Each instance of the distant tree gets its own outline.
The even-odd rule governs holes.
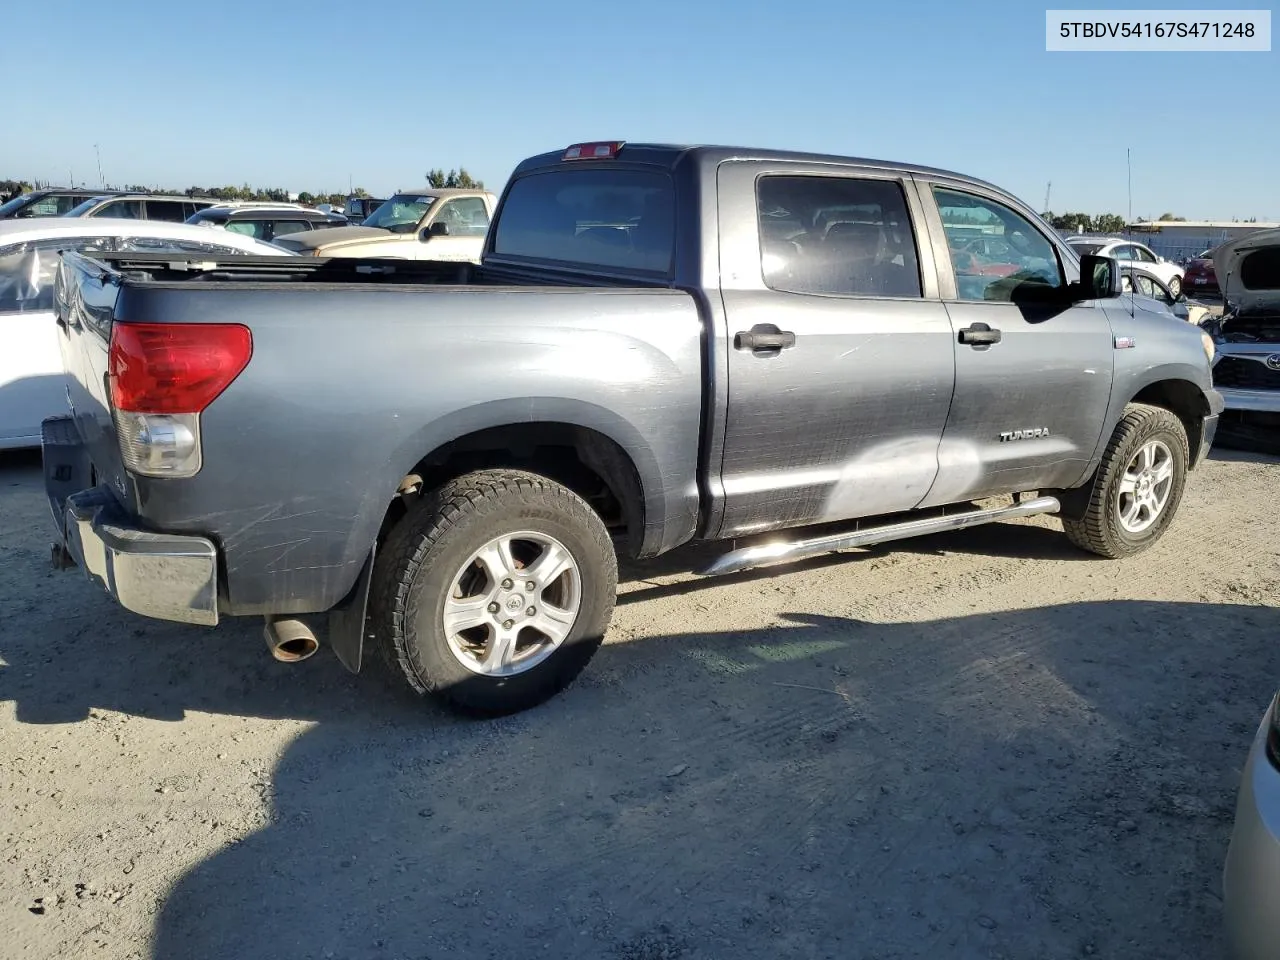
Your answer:
[[[1093,220],[1090,215],[1076,212],[1050,215],[1050,223],[1056,229],[1071,232],[1077,232],[1077,230],[1089,231],[1093,229]]]
[[[315,196],[309,192],[305,191],[301,191],[298,195],[298,202],[306,205],[310,205],[316,202]]]
[[[1164,213],[1159,216],[1159,221],[1172,222],[1186,221],[1186,217],[1176,216],[1171,213]]]
[[[431,187],[442,188],[483,189],[483,182],[475,179],[467,172],[465,168],[451,169],[447,173],[439,168],[427,171],[426,180]]]
[[[1101,214],[1095,218],[1093,227],[1094,231],[1101,233],[1118,233],[1124,231],[1126,224],[1124,218],[1116,214]]]
[[[27,182],[18,180],[7,179],[0,181],[0,202],[5,202],[24,193],[30,192],[33,188],[31,184]]]

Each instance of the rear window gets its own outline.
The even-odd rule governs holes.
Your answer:
[[[1267,247],[1250,253],[1242,259],[1240,267],[1240,280],[1245,289],[1254,291],[1265,290],[1280,290],[1280,247]]]
[[[614,169],[575,169],[530,175],[512,183],[496,226],[493,253],[664,275],[670,271],[674,244],[674,189],[670,177],[663,172]]]
[[[1096,254],[1102,248],[1103,244],[1095,243],[1089,243],[1069,242],[1070,248],[1076,252],[1080,256]]]

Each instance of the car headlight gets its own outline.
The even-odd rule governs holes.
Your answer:
[[[1204,351],[1209,362],[1212,363],[1215,355],[1216,349],[1215,343],[1213,339],[1207,331],[1201,330],[1200,334]]]

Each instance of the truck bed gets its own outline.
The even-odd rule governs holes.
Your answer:
[[[649,555],[693,536],[698,520],[697,470],[702,403],[701,317],[691,295],[662,287],[613,286],[607,278],[570,285],[545,271],[525,276],[465,264],[249,257],[223,261],[176,260],[166,255],[85,257],[65,255],[57,293],[61,346],[77,430],[89,449],[97,477],[127,513],[151,528],[206,537],[217,544],[222,564],[219,609],[230,614],[314,612],[334,607],[353,586],[400,484],[430,454],[501,430],[504,444],[520,443],[520,424],[549,423],[606,436],[624,450],[642,475],[643,517],[632,518],[636,552]],[[241,323],[252,332],[252,358],[242,373],[199,415],[203,465],[191,479],[149,478],[124,470],[106,376],[112,325],[119,323]]]

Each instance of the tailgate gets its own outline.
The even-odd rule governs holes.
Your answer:
[[[78,434],[88,449],[98,483],[107,483],[118,496],[125,497],[125,478],[110,401],[108,381],[108,354],[114,310],[121,288],[118,275],[99,262],[76,253],[64,253],[58,275],[55,293],[55,309],[63,367],[66,373],[68,400]]]

